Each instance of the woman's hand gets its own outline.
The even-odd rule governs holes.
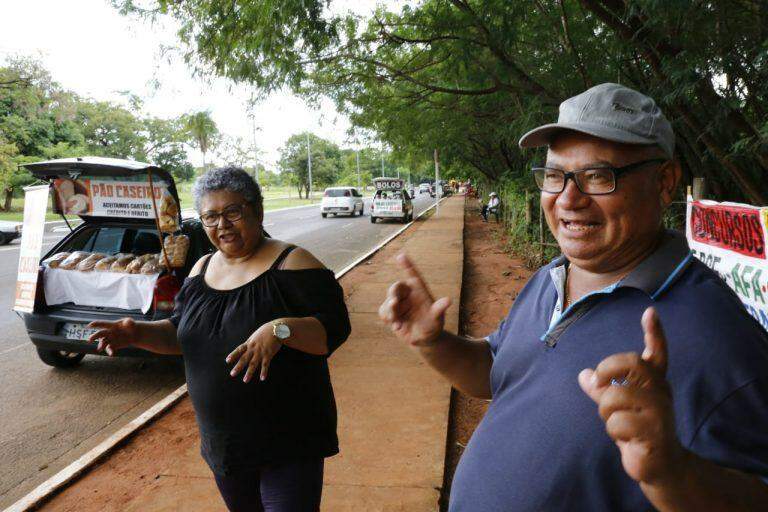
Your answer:
[[[97,352],[105,351],[109,356],[113,356],[117,350],[132,345],[137,339],[137,333],[136,322],[130,318],[124,318],[117,321],[95,321],[88,324],[88,328],[96,328],[100,329],[90,336],[88,342],[94,342],[98,341]]]
[[[263,325],[258,329],[242,344],[237,347],[227,356],[226,361],[229,365],[236,362],[230,373],[233,378],[247,368],[243,378],[243,382],[248,383],[255,373],[259,372],[261,381],[266,380],[270,362],[283,345],[273,334],[272,321]]]

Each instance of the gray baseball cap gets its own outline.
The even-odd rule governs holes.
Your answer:
[[[671,125],[653,99],[625,86],[612,83],[602,83],[562,102],[559,107],[558,123],[547,124],[534,129],[523,135],[519,142],[520,147],[536,147],[548,145],[555,134],[564,130],[571,130],[615,142],[644,145],[658,145],[670,159],[674,156],[675,137]]]

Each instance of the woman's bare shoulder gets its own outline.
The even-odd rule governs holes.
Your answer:
[[[189,273],[188,277],[193,277],[197,275],[201,272],[204,265],[208,258],[212,257],[214,254],[207,254],[198,259],[197,262],[193,266]]]
[[[315,256],[305,249],[297,246],[296,248],[289,253],[284,262],[283,269],[290,270],[315,269],[324,269],[326,268],[322,262],[318,260]]]

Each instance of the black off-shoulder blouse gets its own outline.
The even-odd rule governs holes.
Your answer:
[[[177,334],[183,353],[188,391],[194,407],[201,438],[201,455],[216,474],[228,474],[233,470],[258,467],[271,463],[309,457],[326,457],[338,453],[336,408],[326,356],[311,355],[283,345],[271,362],[267,379],[261,382],[256,375],[248,384],[242,382],[243,372],[237,377],[230,377],[231,366],[225,362],[226,356],[265,323],[281,317],[315,317],[325,326],[329,354],[341,345],[350,334],[350,322],[341,287],[329,269],[284,270],[278,267],[293,247],[289,247],[267,271],[242,286],[229,290],[215,290],[203,281],[209,257],[199,275],[186,279],[176,299],[176,306],[171,320],[177,328]]]

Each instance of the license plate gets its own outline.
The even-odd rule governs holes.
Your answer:
[[[86,324],[69,323],[65,323],[62,328],[62,333],[67,339],[87,341],[90,336],[99,329],[93,328],[88,328]]]

